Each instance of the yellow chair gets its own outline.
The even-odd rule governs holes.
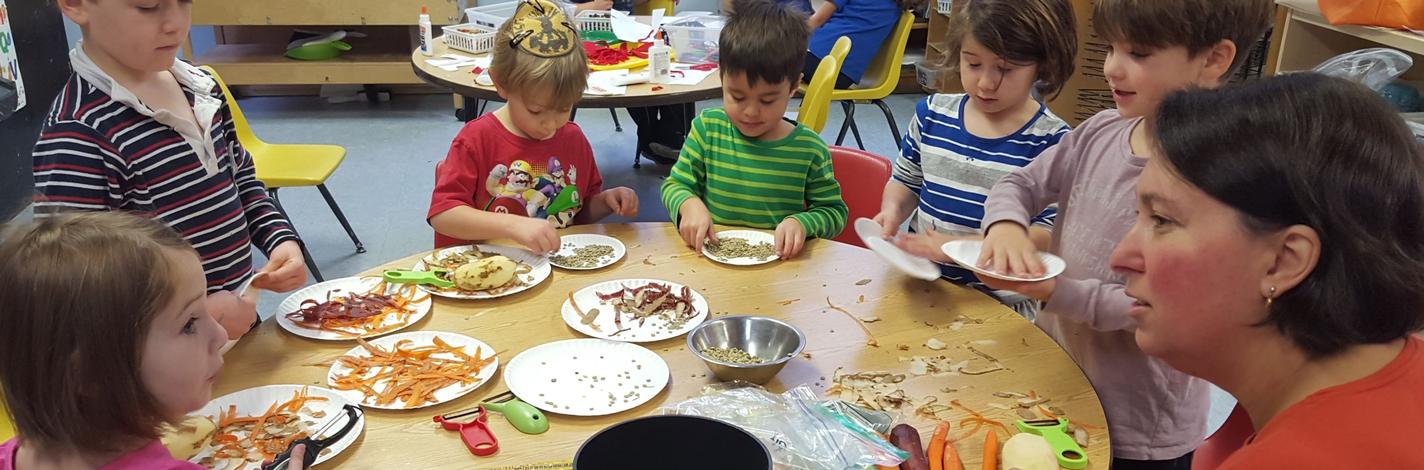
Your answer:
[[[855,104],[866,101],[878,105],[886,117],[897,146],[901,140],[897,125],[889,107],[883,100],[891,94],[898,86],[904,52],[914,21],[914,15],[907,10],[901,16],[890,35],[872,60],[858,85],[850,89],[834,89],[831,94],[831,101],[840,101],[845,112],[846,116],[836,141],[836,145],[842,145],[848,129],[852,131],[860,149],[865,149],[854,120]]]
[[[840,62],[837,57],[828,54],[819,64],[805,89],[797,121],[819,134],[824,128],[828,118],[831,92],[840,69]]]
[[[660,8],[664,9],[664,14],[670,16],[674,14],[675,0],[647,0],[646,2],[634,6],[634,15],[652,15],[652,11]]]
[[[3,398],[0,398],[0,442],[7,441],[15,435],[15,431],[12,418],[8,414],[7,408],[3,402]]]
[[[332,145],[290,144],[273,144],[265,142],[255,135],[231,92],[215,70],[207,66],[202,66],[215,79],[225,96],[228,103],[239,142],[252,155],[257,178],[266,186],[278,210],[286,214],[278,198],[278,188],[315,186],[319,191],[355,245],[357,254],[367,251],[325,185],[327,179],[343,161],[346,153],[344,147]],[[315,279],[319,282],[324,280],[304,243],[300,245],[308,267]]]

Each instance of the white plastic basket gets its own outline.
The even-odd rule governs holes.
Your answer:
[[[579,13],[575,19],[576,26],[580,32],[587,31],[599,31],[612,32],[612,25],[610,13],[603,11],[595,11],[587,10]]]
[[[496,33],[496,29],[488,27],[482,23],[467,23],[442,27],[443,37],[447,46],[454,49],[477,54],[493,51]]]
[[[937,0],[936,8],[937,12],[943,15],[949,15],[951,12],[953,0]]]
[[[520,0],[514,0],[506,2],[468,8],[464,12],[468,22],[477,24],[495,31],[506,21],[512,17],[520,4]],[[560,1],[555,1],[563,9],[566,15],[573,16],[575,9],[573,4]],[[610,25],[607,30],[612,30]]]

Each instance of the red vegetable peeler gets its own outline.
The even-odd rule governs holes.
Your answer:
[[[487,426],[487,412],[482,406],[470,411],[448,415],[433,416],[433,421],[440,424],[446,430],[458,431],[464,443],[472,454],[483,457],[492,455],[498,452],[498,441]],[[454,422],[450,420],[470,415],[477,415],[474,419],[465,423]]]

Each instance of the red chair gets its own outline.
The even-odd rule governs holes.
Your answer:
[[[1214,470],[1227,460],[1234,452],[1243,446],[1248,438],[1255,432],[1253,424],[1245,409],[1238,403],[1224,423],[1195,450],[1192,463],[1192,470]]]
[[[854,220],[861,217],[872,218],[880,211],[884,189],[891,176],[891,164],[887,159],[863,150],[837,146],[829,146],[834,173],[841,187],[842,197],[848,207],[849,213],[846,227],[834,240],[857,246],[865,247],[852,226]]]

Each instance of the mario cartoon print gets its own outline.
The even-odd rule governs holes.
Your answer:
[[[485,209],[498,213],[508,213],[547,219],[557,227],[561,228],[571,224],[581,205],[576,183],[577,171],[573,165],[565,167],[557,157],[550,157],[543,168],[536,167],[524,160],[515,160],[507,167],[501,163],[495,166],[486,179],[486,190],[491,198]]]

